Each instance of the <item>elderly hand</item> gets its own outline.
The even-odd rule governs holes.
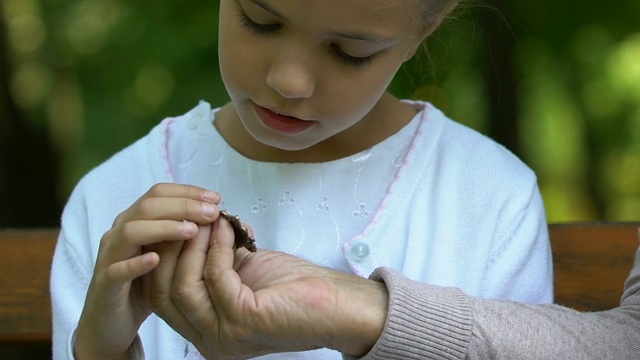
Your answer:
[[[177,331],[194,344],[203,356],[210,359],[240,359],[278,352],[299,351],[327,347],[356,355],[364,355],[379,337],[385,323],[388,295],[382,284],[353,275],[318,266],[293,256],[274,251],[260,250],[253,254],[243,249],[233,250],[233,230],[225,219],[221,218],[211,226],[203,226],[195,238],[186,242],[182,250],[175,242],[155,245],[153,250],[160,255],[160,264],[143,281],[144,293],[149,307]]]

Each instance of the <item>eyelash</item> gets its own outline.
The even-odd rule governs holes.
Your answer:
[[[361,57],[352,56],[344,52],[339,46],[335,44],[331,44],[330,46],[334,53],[337,58],[342,61],[348,65],[357,68],[362,68],[371,65],[374,57],[373,55]]]
[[[351,56],[343,51],[337,44],[333,43],[330,47],[335,57],[347,65],[356,68],[363,68],[370,65],[374,59],[374,55],[362,57]],[[268,35],[280,29],[280,25],[274,24],[268,24],[268,25],[257,23],[250,18],[243,12],[240,13],[241,24],[248,30],[257,35],[263,36]]]
[[[265,35],[271,33],[280,29],[280,26],[275,24],[271,25],[260,24],[255,22],[251,19],[243,12],[239,13],[242,25],[247,29],[257,35]]]

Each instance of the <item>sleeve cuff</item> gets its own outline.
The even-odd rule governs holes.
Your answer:
[[[472,332],[472,314],[465,294],[460,289],[439,287],[417,282],[408,279],[398,272],[389,268],[379,268],[372,273],[370,278],[385,284],[389,292],[389,306],[387,320],[381,336],[368,354],[362,360],[393,359],[423,359],[428,358],[449,359],[465,359]],[[343,355],[344,359],[351,360],[356,358]]]

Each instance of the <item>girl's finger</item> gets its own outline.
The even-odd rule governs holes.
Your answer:
[[[132,221],[123,226],[121,233],[116,235],[117,231],[112,234],[113,236],[118,235],[123,238],[124,242],[129,246],[137,247],[159,243],[167,241],[186,240],[193,238],[198,232],[198,225],[192,222],[184,220],[139,220]]]
[[[184,197],[149,197],[140,199],[127,211],[126,218],[129,220],[137,219],[144,220],[154,220],[158,219],[175,220],[180,220],[185,219],[202,224],[207,224],[217,219],[219,212],[217,204],[202,200],[196,200]]]
[[[106,269],[104,275],[106,277],[110,284],[117,285],[121,285],[125,283],[130,282],[139,277],[147,273],[157,266],[159,259],[158,254],[150,252],[140,255],[127,260],[121,261],[113,264]]]
[[[172,197],[177,198],[179,197],[215,203],[219,203],[221,196],[216,192],[212,191],[193,185],[188,185],[172,183],[158,183],[151,187],[141,198],[154,197]]]
[[[212,330],[212,324],[215,324],[217,319],[215,306],[210,298],[205,284],[203,280],[203,270],[205,265],[211,230],[211,226],[203,226],[195,238],[186,242],[184,246],[176,267],[175,272],[172,290],[172,298],[174,303],[191,323],[194,326],[201,331],[207,332]]]
[[[136,221],[130,222],[121,227],[111,229],[102,236],[96,267],[101,268],[131,258],[140,254],[141,248],[145,246],[162,242],[182,241],[192,238],[197,234],[198,228],[196,224],[185,221],[172,221],[168,220],[150,221]]]
[[[219,212],[217,205],[220,201],[220,195],[216,192],[210,191],[196,186],[164,183],[155,185],[151,188],[125,211],[117,216],[114,222],[114,227],[135,220],[148,220],[161,219],[180,220],[185,219],[199,223],[209,223],[213,221],[217,218]]]

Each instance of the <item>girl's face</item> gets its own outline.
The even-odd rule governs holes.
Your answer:
[[[221,0],[220,13],[219,48],[220,66],[223,79],[238,115],[247,132],[260,143],[283,150],[295,150],[308,149],[329,139],[339,139],[338,144],[363,141],[363,129],[374,133],[381,128],[381,119],[393,121],[378,103],[401,64],[412,56],[425,36],[412,0]],[[369,127],[351,127],[361,121]]]

